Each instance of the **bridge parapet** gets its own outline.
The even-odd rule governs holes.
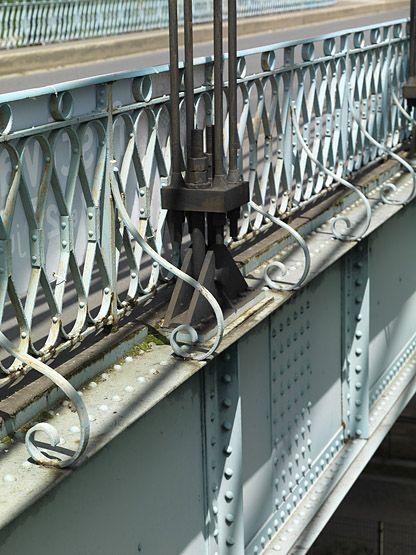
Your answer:
[[[398,411],[413,390],[414,314],[414,271],[404,270],[413,242],[410,230],[414,209],[415,177],[402,148],[410,134],[412,119],[401,104],[408,52],[405,20],[238,53],[238,134],[241,148],[237,164],[250,185],[250,203],[242,210],[236,241],[228,240],[235,258],[254,293],[252,304],[225,321],[225,335],[212,362],[179,361],[168,357],[169,347],[160,345],[127,360],[126,373],[139,384],[158,382],[159,390],[138,395],[143,404],[131,413],[135,385],[124,380],[121,364],[107,385],[108,374],[82,393],[87,405],[92,404],[101,416],[115,403],[123,403],[114,413],[123,415],[115,436],[157,404],[172,418],[167,399],[174,388],[186,397],[189,414],[203,424],[189,439],[188,450],[207,453],[202,473],[195,477],[202,492],[195,511],[206,523],[208,552],[231,553],[260,553],[277,532],[276,546],[281,545],[287,528],[314,497],[322,477],[348,470],[367,444],[364,458],[369,458],[391,411]],[[12,435],[60,396],[32,378],[31,366],[62,384],[42,363],[64,355],[105,329],[118,334],[133,316],[164,340],[163,311],[170,294],[171,275],[160,267],[158,254],[178,265],[180,247],[170,235],[165,211],[160,208],[160,190],[170,182],[168,67],[160,67],[0,97],[2,166],[6,193],[2,199],[1,241],[2,345],[10,358],[3,357],[2,410],[2,435]],[[212,59],[195,61],[195,119],[200,129],[212,121]],[[70,425],[71,434],[83,432],[76,456],[85,450],[90,424],[81,398],[63,386],[81,417],[81,426]],[[111,420],[92,415],[92,455],[112,438]],[[101,364],[70,369],[67,374],[77,387],[110,364],[111,354]],[[133,241],[113,200],[117,191],[143,242]],[[401,284],[394,304],[382,301],[389,283]],[[6,469],[23,455],[20,445],[3,459]],[[8,505],[2,515],[4,525],[17,510]],[[42,469],[23,467],[27,481]],[[8,470],[6,483],[23,490]],[[41,490],[48,488],[55,469],[42,481]],[[264,487],[260,510],[253,495]],[[65,409],[62,420],[51,416],[51,423],[67,425]],[[146,329],[132,331],[143,340]],[[28,445],[34,447],[33,433],[29,432]],[[144,376],[143,365],[155,371]],[[287,272],[276,278],[276,268]],[[275,231],[269,219],[283,229]],[[387,260],[397,258],[393,268]],[[330,483],[335,487],[342,475]]]
[[[44,0],[29,1],[12,0],[0,3],[0,48],[12,48],[107,36],[112,35],[163,28],[168,26],[168,2],[160,0]],[[335,4],[337,0],[281,0],[277,2],[270,0],[244,0],[239,2],[239,17],[248,17],[283,12],[292,10],[313,8]],[[198,0],[195,4],[195,12],[198,22],[206,22],[212,19],[212,0]]]

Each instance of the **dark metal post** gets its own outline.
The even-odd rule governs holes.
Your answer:
[[[408,79],[403,89],[404,96],[413,109],[416,105],[416,0],[411,0],[410,13],[410,33],[409,56],[409,68]],[[413,128],[412,139],[409,153],[411,157],[414,157],[416,153],[416,131],[414,126]]]
[[[177,0],[170,1],[172,125],[172,184],[161,189],[162,207],[168,210],[168,216],[186,214],[191,240],[191,245],[183,261],[182,270],[191,275],[210,291],[224,307],[233,308],[236,301],[242,302],[247,289],[247,284],[224,241],[224,229],[228,218],[232,237],[238,236],[238,220],[241,206],[247,203],[249,198],[249,185],[238,173],[237,86],[237,33],[236,0],[229,0],[229,40],[230,44],[229,65],[229,171],[227,180],[224,164],[223,107],[224,84],[223,73],[223,17],[222,0],[214,0],[214,98],[215,124],[205,130],[206,147],[204,151],[204,131],[195,127],[193,48],[193,25],[192,0],[184,0],[185,46],[185,90],[187,153],[185,181],[180,173],[182,158],[180,138],[178,47]],[[164,321],[166,326],[171,326],[172,322],[203,325],[204,318],[210,316],[210,307],[201,295],[195,294],[178,279]],[[179,237],[179,225],[175,231]],[[176,217],[177,223],[183,223]]]
[[[416,0],[411,0],[410,19],[410,45],[409,68],[409,78],[414,80],[416,76]]]
[[[179,74],[178,31],[177,0],[169,0],[169,35],[170,57],[170,94],[171,116],[171,149],[172,185],[175,186],[182,180],[181,169],[180,122],[179,99]]]
[[[214,150],[214,179],[220,180],[225,177],[223,162],[223,71],[223,27],[222,4],[222,0],[214,0],[214,94],[215,124],[214,133],[215,137]]]
[[[192,132],[194,126],[194,91],[193,46],[193,25],[192,0],[184,0],[184,24],[185,46],[185,92],[186,114],[186,130],[187,154],[188,160],[191,156]]]
[[[229,169],[228,180],[234,182],[238,180],[240,176],[238,172],[237,163],[238,148],[239,146],[237,124],[237,17],[236,0],[228,0],[228,53],[229,83],[228,88],[229,132]]]

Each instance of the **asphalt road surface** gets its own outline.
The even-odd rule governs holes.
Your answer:
[[[115,72],[137,70],[147,67],[168,63],[168,49],[140,54],[108,59],[97,62],[81,64],[74,66],[69,66],[47,71],[39,71],[0,78],[0,94],[44,86],[100,75],[110,74]],[[279,42],[317,36],[324,34],[395,19],[409,16],[409,9],[398,9],[378,13],[372,16],[351,18],[320,24],[299,27],[277,32],[270,32],[245,36],[239,39],[239,49],[249,49]],[[195,57],[207,56],[211,54],[211,43],[200,43],[195,46]]]

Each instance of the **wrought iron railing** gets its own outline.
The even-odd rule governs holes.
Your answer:
[[[2,362],[1,371],[8,381],[28,370],[35,360],[46,361],[107,325],[115,326],[172,276],[169,264],[160,264],[161,256],[178,266],[180,246],[170,234],[166,211],[161,209],[161,189],[169,184],[170,160],[169,70],[164,66],[0,96],[0,298]],[[238,243],[270,226],[269,219],[277,223],[314,201],[323,192],[347,185],[360,196],[367,213],[362,230],[343,229],[334,224],[334,237],[359,239],[368,226],[372,210],[365,195],[348,181],[350,174],[385,154],[406,139],[413,121],[400,104],[407,69],[408,47],[405,19],[374,26],[238,53],[238,100],[239,168],[250,185],[250,202],[243,208],[238,229]],[[212,59],[195,61],[195,120],[200,129],[212,122]],[[140,241],[133,239],[120,203],[125,205]],[[307,247],[292,229],[292,234],[305,252],[305,279],[309,265]],[[395,202],[394,189],[383,197],[386,202]],[[47,367],[38,364],[36,368],[45,374]],[[227,146],[227,125],[223,126]],[[147,245],[159,254],[156,258]]]
[[[8,2],[0,1],[0,48],[10,48],[103,36],[168,27],[168,1],[162,0],[16,0]],[[240,0],[238,3],[239,17],[243,17],[325,6],[335,4],[336,0]],[[202,22],[212,20],[212,0],[198,0],[194,3],[195,21]]]
[[[0,278],[2,329],[22,352],[29,352],[45,360],[106,324],[115,324],[138,302],[168,278],[154,261],[130,238],[111,201],[112,159],[118,167],[125,200],[138,230],[156,251],[172,258],[166,212],[160,209],[160,189],[168,184],[170,170],[168,67],[92,79],[37,90],[0,96],[0,209]],[[285,217],[326,190],[340,185],[337,181],[383,154],[383,147],[396,147],[409,133],[409,123],[393,99],[400,96],[407,65],[406,21],[402,20],[378,26],[244,52],[239,54],[239,134],[241,145],[239,165],[250,186],[252,204],[245,207],[239,225],[239,240],[263,228],[269,220],[253,208],[253,204],[272,216]],[[201,128],[211,121],[212,60],[200,60],[195,63],[196,101],[196,122]],[[365,133],[379,141],[380,147],[374,146]]]

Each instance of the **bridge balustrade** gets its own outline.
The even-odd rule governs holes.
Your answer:
[[[8,2],[0,1],[0,48],[12,48],[82,39],[163,28],[168,26],[168,2],[160,0],[13,0]],[[282,12],[299,9],[313,8],[335,4],[336,0],[244,0],[239,2],[239,17],[244,17]],[[201,22],[211,21],[212,15],[212,0],[199,0],[194,3],[196,21]]]

